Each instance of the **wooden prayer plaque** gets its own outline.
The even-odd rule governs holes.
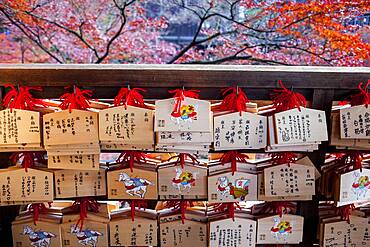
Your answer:
[[[207,247],[207,224],[199,222],[187,220],[184,221],[184,224],[182,224],[181,220],[172,221],[168,222],[163,222],[161,219],[160,227],[160,231],[161,247],[171,247],[175,246],[182,247],[194,246],[199,247]]]
[[[340,246],[368,246],[369,243],[368,234],[366,231],[368,224],[368,219],[366,218],[354,216],[350,216],[350,224],[346,221],[338,221],[325,223],[323,229],[323,236],[321,236],[321,243],[323,247]]]
[[[48,168],[51,169],[62,169],[83,170],[99,170],[99,159],[100,155],[98,154],[87,154],[81,155],[64,155],[52,156],[48,156]]]
[[[10,145],[14,145],[33,144],[37,144],[40,146],[41,141],[40,120],[40,113],[38,112],[25,110],[13,109],[12,112],[9,108],[4,110],[0,111],[0,147]]]
[[[325,111],[318,110],[301,107],[300,106],[300,110],[296,108],[291,110],[286,111],[274,114],[273,117],[276,138],[275,139],[276,143],[281,144],[289,144],[310,143],[323,141],[327,141],[328,139]]]
[[[208,101],[196,99],[185,97],[179,112],[173,113],[174,107],[177,101],[177,98],[173,98],[161,100],[156,100],[155,103],[156,110],[155,113],[155,123],[154,128],[155,132],[166,131],[174,131],[207,132],[211,132],[211,117],[210,102]]]
[[[48,247],[58,247],[62,246],[61,229],[60,224],[38,220],[35,226],[32,218],[27,220],[21,221],[17,222],[17,221],[13,222],[12,225],[13,247],[21,247],[30,246],[39,247],[43,246]]]
[[[257,178],[258,184],[258,200],[261,201],[307,201],[312,200],[312,195],[299,195],[279,196],[267,196],[265,193],[265,183],[263,173],[261,173],[257,175],[258,179]]]
[[[154,112],[153,110],[131,106],[127,106],[126,110],[124,105],[116,107],[105,109],[99,112],[99,137],[100,141],[105,142],[119,143],[138,144],[154,144],[154,130],[153,128]]]
[[[52,201],[54,193],[53,186],[53,173],[35,169],[29,168],[27,173],[24,168],[16,168],[12,167],[6,169],[0,170],[0,174],[1,202],[24,201]]]
[[[98,196],[102,196],[106,195],[106,177],[104,169],[101,169],[97,171],[85,170],[62,170],[54,171],[55,183],[55,198],[64,198],[81,197]]]
[[[213,203],[214,202],[238,202],[253,201],[257,201],[257,175],[243,172],[235,172],[233,176],[231,171],[230,172],[213,175],[208,177],[208,201]]]
[[[135,216],[134,222],[131,218],[121,219],[112,219],[109,224],[110,232],[110,246],[158,246],[157,235],[158,224],[157,219],[151,219],[140,217]]]
[[[88,218],[84,220],[83,229],[78,226],[76,226],[76,222],[69,222],[61,224],[62,233],[62,237],[63,247],[88,246],[100,247],[104,247],[109,246],[108,241],[108,225],[100,222],[89,220]]]
[[[232,149],[256,149],[265,148],[267,144],[267,118],[264,116],[259,116],[259,115],[246,112],[242,112],[241,116],[239,112],[234,112],[236,113],[232,113],[214,117],[214,146],[215,150]]]
[[[99,143],[98,122],[98,113],[81,110],[72,110],[70,113],[69,110],[63,110],[63,111],[52,113],[47,114],[43,116],[44,132],[44,146],[51,145],[75,144],[94,143]]]
[[[368,192],[370,188],[370,169],[364,168],[363,167],[362,172],[358,169],[344,174],[340,175],[340,180],[339,193],[335,193],[337,197],[336,199],[340,205],[344,205],[351,204],[357,202],[367,201],[370,200],[370,192]]]
[[[364,105],[358,105],[360,106],[355,106],[347,108],[340,109],[340,137],[343,139],[370,139],[370,108],[368,108]]]
[[[180,165],[172,166],[174,165],[158,167],[158,193],[160,198],[167,199],[172,199],[181,198],[182,195],[187,199],[207,199],[207,168],[188,164],[185,164],[183,170]]]
[[[209,222],[209,247],[252,247],[256,246],[256,239],[257,227],[256,221],[244,218],[235,217],[235,222],[232,218],[213,221]]]
[[[303,226],[304,218],[300,216],[294,215],[285,214],[281,217],[278,215],[257,219],[257,244],[298,244],[302,241],[303,233]]]
[[[265,196],[280,196],[303,195],[315,195],[315,168],[311,166],[304,165],[293,163],[289,165],[284,164],[267,168],[264,169],[264,174]]]
[[[115,199],[126,200],[137,199],[158,200],[158,194],[157,189],[158,185],[157,180],[157,175],[156,171],[151,171],[138,168],[134,167],[133,172],[131,172],[130,168],[121,169],[112,171],[108,171],[107,176],[108,195],[108,199]]]

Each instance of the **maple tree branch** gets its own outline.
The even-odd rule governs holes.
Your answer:
[[[123,4],[123,6],[120,6],[116,0],[113,0],[114,3],[116,7],[120,10],[120,14],[121,24],[115,34],[111,37],[106,46],[106,48],[104,54],[94,62],[97,64],[103,62],[103,61],[109,54],[110,48],[113,42],[120,36],[127,21],[127,18],[125,12],[126,8],[135,2],[135,0],[132,0]]]
[[[99,58],[99,56],[98,52],[95,47],[94,47],[85,40],[83,36],[82,27],[84,24],[84,22],[82,22],[79,26],[79,32],[78,32],[67,27],[61,24],[51,20],[45,18],[34,14],[30,11],[24,11],[23,13],[27,14],[33,17],[46,22],[54,25],[64,30],[78,38],[85,46],[93,52],[96,58]]]
[[[12,24],[16,27],[28,38],[34,43],[42,50],[55,60],[55,61],[59,63],[63,63],[63,61],[61,60],[45,47],[42,43],[40,37],[37,37],[37,34],[36,34],[31,30],[24,25],[18,22],[14,19],[2,8],[0,8],[0,11],[10,22]],[[33,35],[34,37],[31,36]],[[27,28],[27,32],[26,30]]]
[[[298,46],[293,46],[281,45],[279,46],[285,48],[290,49],[294,49],[307,53],[316,57],[322,60],[328,64],[329,65],[331,65],[331,63],[329,63],[337,58],[329,59],[321,56],[325,53],[326,42],[323,47],[323,51],[321,53],[317,53],[310,51],[309,50]]]
[[[240,49],[240,50],[236,52],[232,55],[217,59],[213,60],[195,61],[186,62],[185,64],[221,64],[225,62],[234,61],[239,61],[246,60],[259,62],[272,65],[276,64],[283,65],[291,65],[289,64],[277,61],[265,59],[256,58],[251,55],[239,55],[242,53],[246,50],[251,48],[255,48],[261,45],[252,45],[254,46],[244,45],[246,46]]]
[[[69,60],[69,55],[60,50],[56,44],[52,41],[53,37],[53,35],[49,33],[40,25],[38,26],[37,27],[37,39],[41,44],[41,35],[40,30],[42,31],[42,35],[46,38],[48,42],[51,46],[52,47],[48,49],[52,49],[56,51],[54,52],[59,55],[59,56],[63,61],[63,63],[67,63],[65,62]]]
[[[171,64],[175,62],[180,58],[188,51],[194,46],[197,44],[196,40],[201,30],[203,24],[205,20],[204,18],[201,18],[200,23],[199,21],[198,27],[195,34],[194,35],[192,41],[187,45],[177,54],[167,63],[170,64]]]
[[[202,29],[204,22],[208,19],[214,17],[220,17],[227,20],[242,26],[247,29],[252,30],[258,32],[266,32],[263,30],[255,29],[244,24],[236,20],[235,21],[235,17],[233,13],[233,9],[235,6],[240,0],[236,1],[231,4],[230,5],[230,9],[231,17],[229,17],[220,13],[214,13],[208,14],[212,7],[211,7],[207,10],[205,12],[202,17],[197,11],[193,10],[195,9],[190,8],[185,4],[184,0],[182,0],[180,4],[176,4],[179,6],[194,13],[195,15],[199,17],[200,20],[196,31],[194,35],[193,36],[192,41],[181,50],[173,57],[166,64],[170,64],[174,63],[184,55],[192,48],[200,44],[211,40],[221,35],[221,33],[219,32],[209,37],[202,40],[197,40],[198,37]]]
[[[250,55],[240,56],[230,55],[232,56],[229,56],[214,60],[194,61],[188,62],[185,64],[221,64],[225,62],[233,61],[237,61],[244,60],[260,62],[266,64],[272,65],[276,64],[281,65],[285,65],[287,66],[292,64],[289,64],[277,61],[265,59],[254,58],[254,57]]]
[[[237,4],[242,0],[236,0],[238,1],[234,1],[234,2],[230,4],[229,2],[230,6],[230,15],[232,19],[235,19],[234,9],[236,5]]]

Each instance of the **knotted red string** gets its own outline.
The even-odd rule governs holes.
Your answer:
[[[3,105],[8,108],[12,111],[14,109],[33,110],[36,105],[43,107],[46,107],[42,100],[33,98],[30,92],[32,90],[42,91],[42,87],[36,87],[20,86],[19,91],[12,85],[9,84],[4,86],[7,88],[10,87],[11,89],[5,96],[3,101]],[[15,165],[18,161],[22,159],[21,165],[24,167],[26,172],[28,172],[28,168],[33,166],[37,157],[40,160],[44,160],[43,155],[37,152],[22,152],[18,153],[13,153],[10,157],[11,162]]]
[[[40,213],[45,214],[48,212],[48,208],[46,207],[44,203],[33,203],[28,206],[28,212],[32,213],[33,215],[34,226],[35,224],[36,226],[36,222],[38,221]],[[49,207],[51,206],[51,202],[48,203]]]
[[[36,161],[40,163],[46,163],[46,161],[42,152],[15,152],[17,153],[13,153],[9,158],[12,163],[12,164],[16,165],[21,159],[21,166],[26,170],[24,171],[28,172],[28,168],[30,168],[34,166]]]
[[[301,94],[288,90],[283,84],[281,80],[278,81],[282,89],[275,89],[271,96],[275,110],[275,112],[280,112],[292,109],[297,108],[300,110],[300,106],[305,107],[307,103],[305,97]]]
[[[215,204],[214,207],[214,211],[219,212],[228,212],[228,216],[230,219],[231,217],[234,222],[235,220],[235,209],[237,209],[241,210],[241,208],[238,202],[229,202],[227,203],[223,203]]]
[[[133,171],[135,161],[140,164],[143,162],[145,163],[146,161],[146,154],[142,152],[136,151],[125,151],[120,154],[120,155],[115,162],[120,163],[120,167],[122,167],[126,164],[128,163],[131,171],[132,173]]]
[[[185,165],[186,158],[189,158],[191,161],[193,165],[201,163],[194,157],[194,156],[188,153],[180,153],[179,155],[170,157],[167,161],[169,161],[175,158],[177,158],[177,159],[176,163],[180,163],[182,169],[184,169],[184,165]]]
[[[360,169],[360,172],[362,172],[362,166],[363,154],[361,151],[349,150],[339,155],[337,155],[338,159],[338,164],[340,167],[344,167],[346,172],[354,170]]]
[[[182,224],[184,224],[185,216],[185,212],[187,207],[193,207],[194,205],[192,201],[184,200],[171,200],[166,202],[166,208],[172,208],[173,211],[180,211],[181,213]]]
[[[99,212],[99,204],[95,199],[89,198],[79,198],[75,200],[72,206],[74,208],[80,212],[80,216],[76,224],[76,227],[80,226],[81,231],[83,228],[83,224],[86,217],[87,219],[87,214],[89,210],[96,213]]]
[[[114,106],[119,106],[123,104],[126,110],[128,105],[133,106],[144,108],[146,108],[143,97],[140,92],[144,92],[147,91],[141,88],[135,88],[131,89],[127,88],[121,88],[118,94],[114,99],[113,104],[114,102]]]
[[[368,87],[370,83],[370,78],[366,84],[365,84],[363,88],[362,89],[363,82],[359,83],[358,88],[360,91],[360,92],[354,95],[349,96],[347,100],[348,100],[351,105],[352,106],[363,105],[367,106],[365,107],[367,108],[370,102],[370,93],[368,93]]]
[[[63,102],[58,106],[63,110],[69,109],[69,113],[70,112],[74,109],[85,110],[90,107],[90,103],[88,98],[86,97],[91,97],[92,95],[92,91],[90,90],[82,90],[77,87],[72,87],[74,88],[74,92],[70,93],[66,93],[61,96],[60,98]],[[66,89],[71,87],[69,86],[70,87],[66,87]]]
[[[247,159],[249,158],[247,155],[240,153],[237,151],[229,151],[225,153],[224,153],[222,157],[220,159],[221,164],[223,165],[227,163],[231,163],[232,176],[233,175],[237,169],[237,162],[247,163]]]
[[[266,202],[264,206],[262,207],[261,211],[262,213],[266,213],[273,212],[273,214],[277,214],[281,217],[283,216],[281,215],[294,211],[296,205],[290,202]]]
[[[297,156],[295,153],[291,152],[272,152],[274,153],[270,153],[271,161],[272,165],[277,165],[286,164],[290,165],[290,163],[294,163],[296,161],[297,157]]]
[[[42,89],[43,88],[39,87],[19,86],[19,92],[12,84],[8,84],[4,86],[6,87],[4,88],[10,88],[10,90],[5,96],[3,100],[3,103],[4,107],[9,108],[11,112],[13,108],[14,109],[33,110],[36,105],[38,105],[42,107],[46,107],[45,106],[42,100],[33,98],[33,97],[30,92],[31,90],[42,91]]]
[[[337,214],[339,214],[343,220],[347,221],[349,224],[350,217],[352,213],[352,212],[355,208],[354,204],[350,204],[350,205],[343,206],[338,208],[337,210]]]
[[[226,111],[230,110],[234,112],[239,112],[240,114],[247,111],[247,107],[246,105],[249,101],[249,100],[241,88],[230,87],[221,91],[224,98],[222,102],[219,106],[218,109],[222,111]]]
[[[131,212],[131,217],[132,221],[134,221],[135,215],[135,207],[141,208],[145,210],[148,206],[147,201],[145,200],[132,200],[128,201],[128,202],[130,206]]]
[[[174,108],[171,114],[171,116],[176,117],[180,117],[181,115],[181,110],[182,104],[184,100],[184,97],[188,97],[198,99],[199,97],[199,90],[188,90],[180,89],[177,89],[168,91],[170,93],[174,93],[174,98],[177,98],[175,103]]]

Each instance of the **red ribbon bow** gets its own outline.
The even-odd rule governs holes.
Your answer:
[[[184,224],[185,216],[185,212],[187,207],[193,207],[194,205],[192,201],[184,200],[171,200],[166,202],[166,207],[168,208],[172,208],[173,211],[178,211],[178,209],[181,213],[182,224]]]
[[[297,158],[297,156],[295,153],[291,152],[272,152],[274,153],[270,153],[271,159],[272,166],[273,165],[277,165],[286,164],[290,165],[290,163],[294,163]]]
[[[80,214],[80,216],[76,224],[76,227],[80,226],[81,231],[83,228],[84,219],[88,217],[87,216],[88,210],[89,210],[96,213],[99,212],[99,204],[95,199],[89,198],[79,198],[75,200],[72,206],[74,208],[79,210]]]
[[[121,88],[118,94],[114,99],[114,106],[119,106],[122,104],[124,105],[126,110],[128,105],[133,106],[144,108],[146,108],[143,97],[140,92],[144,92],[147,91],[141,88],[135,88],[131,89],[127,88]]]
[[[193,165],[201,163],[192,155],[187,153],[180,153],[179,155],[170,157],[168,160],[169,161],[175,158],[177,158],[177,159],[176,163],[180,163],[182,169],[184,169],[185,162],[186,158],[189,158],[191,161]]]
[[[4,86],[6,87],[4,88],[11,88],[11,89],[5,96],[3,100],[3,105],[8,108],[12,111],[12,109],[16,109],[33,110],[36,105],[42,106],[43,107],[45,106],[42,100],[33,98],[33,97],[30,92],[30,90],[42,91],[42,87],[38,87],[20,86],[19,88],[19,92],[12,84],[8,84]]]
[[[38,221],[40,213],[46,214],[48,212],[48,208],[46,207],[44,203],[33,203],[28,206],[28,211],[31,212],[32,212],[33,216],[34,225],[36,225],[37,220]],[[49,207],[51,206],[51,202],[48,203]]]
[[[148,206],[147,201],[145,200],[129,200],[131,201],[127,201],[130,205],[131,213],[131,217],[132,221],[134,221],[135,215],[135,205],[136,203],[136,207],[141,208],[145,210]]]
[[[33,98],[30,92],[32,90],[42,91],[42,87],[36,87],[20,86],[18,91],[13,85],[9,84],[4,86],[12,88],[5,96],[3,101],[3,105],[8,108],[12,111],[12,109],[16,109],[33,110],[36,105],[40,106],[45,107],[45,105],[42,100]],[[28,167],[33,167],[36,157],[40,160],[44,160],[43,155],[39,153],[35,152],[22,152],[20,153],[13,153],[10,157],[11,163],[15,164],[21,159],[23,159],[21,164],[25,169],[26,173],[28,171]]]
[[[223,203],[215,204],[214,207],[214,211],[219,212],[228,212],[228,216],[230,219],[231,217],[234,222],[235,220],[235,209],[237,209],[241,210],[241,208],[238,202],[230,202],[228,203]]]
[[[300,110],[300,106],[305,107],[307,103],[305,98],[302,94],[291,91],[286,88],[283,84],[281,80],[278,81],[282,89],[276,89],[271,95],[273,101],[274,109],[275,107],[275,112],[280,112],[292,109],[297,108]]]
[[[90,107],[90,104],[89,99],[86,98],[92,96],[92,91],[90,90],[82,90],[77,87],[74,86],[74,92],[70,93],[66,93],[61,96],[60,99],[64,101],[58,106],[63,110],[69,109],[69,113],[70,112],[74,109],[85,110]],[[69,85],[66,89],[71,87]]]
[[[339,214],[343,220],[348,221],[349,224],[350,217],[352,212],[355,208],[354,204],[348,204],[350,205],[343,206],[338,208],[337,210],[337,214]]]
[[[240,153],[237,151],[229,151],[225,153],[224,153],[222,157],[220,159],[221,164],[223,165],[227,163],[231,163],[232,176],[233,175],[237,169],[237,162],[247,163],[247,159],[249,158],[247,155]]]
[[[121,164],[119,165],[122,167],[126,164],[124,163],[128,163],[130,168],[131,172],[133,172],[134,164],[135,161],[140,164],[143,162],[146,162],[146,154],[142,152],[136,151],[125,151],[120,154],[121,155],[117,158],[116,162]]]
[[[35,160],[36,160],[41,163],[46,163],[46,161],[42,152],[20,152],[16,153],[13,153],[9,158],[11,162],[15,165],[19,162],[18,161],[22,160],[21,165],[25,170],[27,172],[28,172],[28,168],[30,168],[34,166],[35,164]]]
[[[241,88],[230,87],[223,90],[222,91],[222,95],[225,96],[222,102],[219,106],[218,108],[222,111],[231,110],[234,112],[239,112],[241,116],[242,112],[247,112],[247,108],[246,104],[250,101],[249,100]]]
[[[351,106],[363,105],[363,103],[366,107],[367,108],[370,102],[370,93],[368,93],[368,87],[370,83],[370,78],[364,87],[365,88],[362,88],[363,82],[359,83],[358,88],[360,91],[360,92],[354,95],[349,96],[348,99]]]
[[[280,219],[283,215],[288,213],[294,211],[295,207],[296,207],[293,203],[289,202],[268,202],[263,206],[261,211],[265,213],[273,212],[274,214],[278,214],[280,217]]]
[[[177,98],[174,108],[171,114],[171,116],[176,117],[180,117],[181,115],[181,110],[182,104],[184,100],[184,97],[188,97],[198,99],[199,97],[199,90],[190,90],[178,89],[174,89],[176,90],[171,90],[167,92],[176,94],[172,97]]]
[[[361,169],[360,170],[361,173],[362,171],[362,166],[363,154],[361,151],[357,151],[351,150],[352,151],[347,151],[343,154],[338,156],[339,159],[338,162],[341,165],[339,166],[345,167],[347,172],[353,170]]]

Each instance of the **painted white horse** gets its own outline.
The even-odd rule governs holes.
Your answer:
[[[78,243],[85,246],[89,246],[96,247],[98,241],[98,237],[101,236],[103,236],[103,234],[97,231],[91,230],[89,229],[81,230],[79,226],[73,225],[71,227],[71,233],[75,235],[76,235],[77,239],[78,239]]]
[[[51,238],[57,237],[56,236],[56,235],[50,232],[40,231],[36,231],[31,228],[32,227],[25,225],[23,231],[23,235],[28,235],[29,239],[31,242],[31,246],[38,247],[48,247],[50,246]]]
[[[223,177],[219,177],[216,184],[217,186],[217,190],[220,191],[222,196],[229,195],[230,193],[229,178],[228,180],[227,176],[221,176]]]
[[[196,177],[197,177],[197,173],[192,173],[187,171],[183,171],[183,170],[179,168],[175,168],[176,173],[175,178],[172,179],[172,183],[174,187],[178,189],[179,191],[187,189],[190,190],[195,183]]]
[[[119,180],[117,181],[125,183],[124,184],[126,189],[126,193],[127,193],[132,196],[136,196],[141,198],[145,198],[144,197],[147,191],[147,186],[152,185],[154,185],[155,184],[146,179],[140,178],[131,178],[127,173],[123,172],[121,172],[119,176]]]
[[[291,235],[292,231],[292,226],[290,222],[282,220],[280,217],[273,217],[274,225],[271,229],[271,233],[273,237],[277,239],[279,241],[286,241],[290,233]]]
[[[370,188],[370,184],[369,177],[364,175],[363,177],[360,172],[354,172],[353,177],[354,180],[352,184],[352,190],[357,197],[357,199],[365,199],[366,197],[367,192]]]

